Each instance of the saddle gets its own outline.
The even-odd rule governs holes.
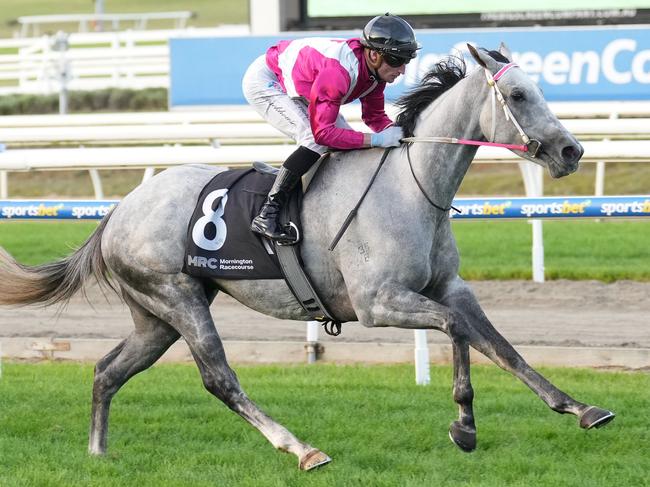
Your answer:
[[[298,301],[313,320],[320,321],[329,335],[340,335],[341,322],[333,317],[319,298],[305,272],[300,252],[300,239],[302,235],[300,217],[303,188],[299,185],[292,191],[288,203],[281,208],[280,223],[294,229],[300,237],[295,245],[279,245],[250,231],[250,222],[259,211],[273,183],[277,169],[263,162],[255,162],[252,168],[223,171],[216,175],[201,191],[194,211],[188,225],[185,254],[182,271],[188,275],[204,278],[235,279],[284,279]],[[312,176],[318,168],[313,168],[307,176]]]

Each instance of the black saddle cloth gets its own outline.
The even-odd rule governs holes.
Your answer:
[[[189,222],[184,257],[183,272],[192,276],[228,279],[284,279],[278,260],[271,242],[253,233],[250,229],[250,223],[258,213],[275,179],[273,174],[259,172],[252,168],[223,171],[215,176],[202,190],[191,218]],[[299,226],[299,213],[296,209],[291,215],[292,222]],[[300,184],[292,195],[292,199],[300,199]]]

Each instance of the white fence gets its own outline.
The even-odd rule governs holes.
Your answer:
[[[77,126],[51,126],[2,128],[0,133],[2,143],[19,145],[64,144],[95,144],[141,142],[146,141],[184,142],[217,140],[221,142],[248,140],[255,144],[281,142],[288,142],[286,136],[269,124],[250,121],[237,123],[173,123],[106,125],[92,125],[87,123]],[[577,119],[563,121],[566,128],[582,140],[601,140],[605,138],[612,140],[650,140],[650,118],[639,119]],[[353,127],[359,129],[363,128],[363,124],[352,122]],[[3,121],[2,125],[11,122]],[[151,113],[151,118],[157,117]]]
[[[57,36],[45,36],[30,38],[0,40],[0,51],[15,51],[0,55],[0,95],[12,93],[57,93],[60,89],[62,72],[66,77],[67,90],[93,90],[111,87],[119,87],[137,89],[152,87],[167,87],[169,83],[169,53],[167,41],[171,37],[221,36],[226,35],[247,35],[250,29],[244,25],[213,28],[191,28],[176,30],[127,31],[94,33],[73,33],[66,37],[67,50],[60,51],[56,44]]]
[[[173,12],[120,13],[67,14],[26,16],[18,17],[17,21],[21,28],[20,37],[39,36],[41,27],[48,25],[54,25],[59,28],[64,24],[76,24],[78,32],[85,32],[97,30],[119,30],[125,22],[130,27],[140,30],[146,29],[149,21],[171,21],[174,29],[182,29],[186,27],[187,22],[193,15],[191,11],[177,11]]]
[[[278,164],[293,150],[293,144],[282,134],[266,123],[249,107],[220,107],[214,111],[16,116],[0,117],[0,143],[6,144],[8,150],[0,154],[0,198],[7,198],[9,193],[6,171],[90,169],[96,198],[103,197],[98,169],[167,167],[187,163],[203,163],[229,165],[247,164],[256,159]],[[650,102],[603,103],[587,105],[571,103],[552,104],[553,111],[563,118],[563,123],[584,142],[585,150],[583,161],[599,163],[594,194],[603,195],[605,161],[648,162],[650,158]],[[506,150],[482,147],[477,154],[476,162],[519,162],[518,157]],[[539,176],[526,165],[522,165],[528,196],[541,196],[541,188],[537,189]],[[355,127],[362,128],[358,106],[345,106],[343,112]]]

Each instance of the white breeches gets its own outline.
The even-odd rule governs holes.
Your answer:
[[[266,64],[265,55],[261,55],[248,68],[243,78],[242,87],[245,98],[254,109],[267,121],[274,127],[295,141],[299,145],[306,147],[320,154],[327,152],[328,148],[316,143],[310,125],[306,99],[300,98],[291,98],[283,90],[275,74]],[[340,113],[335,123],[338,128],[352,129]]]

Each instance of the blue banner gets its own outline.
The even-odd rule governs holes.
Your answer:
[[[423,47],[416,59],[407,66],[406,74],[387,87],[386,98],[392,100],[417,83],[423,74],[439,59],[451,53],[466,52],[466,42],[495,50],[503,40],[513,52],[513,59],[541,86],[548,101],[641,100],[650,99],[650,27],[643,26],[631,28],[601,27],[563,28],[530,28],[417,31],[417,36]],[[280,36],[255,37],[185,38],[170,39],[170,103],[171,107],[200,105],[245,104],[241,89],[241,80],[248,65],[278,40],[300,36],[296,34],[285,33]],[[299,35],[342,37],[358,36],[360,32],[319,32]]]
[[[462,219],[519,219],[542,218],[546,219],[577,218],[637,217],[650,218],[650,195],[634,196],[578,197],[504,198],[457,198],[452,203],[460,212],[450,211],[450,217],[455,220]],[[94,220],[103,218],[120,202],[116,200],[60,201],[28,200],[0,200],[0,220],[62,220]]]

